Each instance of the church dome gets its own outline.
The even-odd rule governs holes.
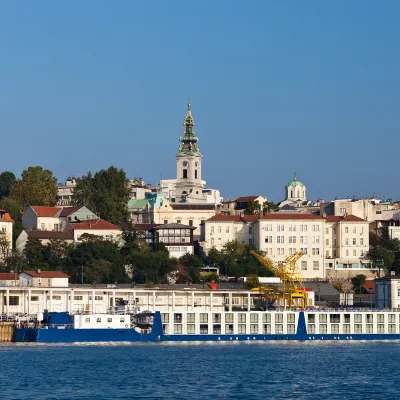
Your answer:
[[[291,187],[289,186],[296,187],[303,187],[305,186],[301,181],[297,180],[296,176],[296,172],[294,175],[294,178],[285,186],[287,187]]]

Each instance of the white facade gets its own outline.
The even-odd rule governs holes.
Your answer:
[[[184,255],[187,254],[193,254],[193,246],[183,246],[179,244],[175,245],[177,246],[166,246],[167,250],[169,251],[170,257],[179,258]]]
[[[69,278],[66,274],[64,277],[52,276],[52,271],[46,271],[30,274],[28,270],[20,274],[20,286],[39,287],[55,287],[59,288],[64,287],[68,287],[68,280]]]
[[[3,245],[1,249],[0,259],[4,258],[2,257],[7,257],[10,252],[12,251],[13,231],[13,224],[14,222],[11,217],[7,210],[0,210],[0,235],[6,239],[4,248]]]
[[[304,279],[315,278],[324,278],[324,253],[325,249],[324,240],[324,234],[325,220],[319,217],[309,214],[281,215],[277,214],[268,214],[258,221],[254,223],[254,244],[256,249],[263,251],[272,260],[277,262],[285,260],[288,256],[293,255],[300,251],[304,253],[298,262],[298,266]]]

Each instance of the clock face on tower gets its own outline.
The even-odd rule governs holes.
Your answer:
[[[188,166],[188,162],[187,161],[183,161],[183,165],[184,167]]]

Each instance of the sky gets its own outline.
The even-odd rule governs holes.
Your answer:
[[[400,50],[399,1],[286,1],[182,0],[73,1],[0,2],[0,133],[2,140],[0,171],[11,170],[18,176],[30,165],[39,165],[52,170],[60,182],[70,175],[81,175],[113,165],[124,169],[130,178],[140,175],[146,183],[157,184],[160,178],[175,178],[176,172],[175,159],[189,95],[203,159],[203,175],[208,187],[218,189],[227,198],[242,195],[263,195],[274,201],[283,200],[285,186],[296,171],[298,179],[306,184],[308,198],[329,200],[351,196],[362,197],[375,195],[400,201],[399,168],[400,144]]]

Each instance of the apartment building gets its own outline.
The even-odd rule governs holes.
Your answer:
[[[327,278],[345,278],[360,273],[373,276],[374,270],[367,256],[369,249],[369,222],[355,216],[330,216],[325,218],[309,213],[276,212],[261,216],[255,215],[249,216],[217,215],[205,221],[202,225],[201,246],[206,253],[213,247],[221,251],[225,243],[234,240],[264,252],[266,256],[277,262],[285,260],[289,256],[301,251],[303,255],[299,261],[299,265],[304,279]]]

